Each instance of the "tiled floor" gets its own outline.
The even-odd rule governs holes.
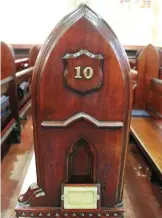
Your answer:
[[[126,209],[125,218],[162,218],[162,192],[159,186],[154,184],[150,183],[149,178],[149,170],[147,165],[143,158],[139,152],[134,145],[130,145],[128,152],[128,158],[126,166],[125,180],[124,197],[124,206]],[[12,145],[7,156],[3,160],[1,165],[2,169],[2,218],[15,218],[14,208],[16,204],[20,191],[22,185],[29,166],[33,155],[33,144],[32,129],[31,118],[26,123],[23,129],[22,134],[22,144]]]

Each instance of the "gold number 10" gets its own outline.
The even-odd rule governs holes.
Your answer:
[[[83,73],[84,78],[89,79],[91,79],[93,75],[93,69],[90,67],[86,67],[84,68],[82,73]],[[81,72],[81,67],[79,66],[77,67],[75,67],[76,72],[75,79],[82,79]]]

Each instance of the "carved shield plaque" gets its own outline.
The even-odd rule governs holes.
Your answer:
[[[103,61],[104,57],[100,54],[93,54],[90,52],[86,50],[81,50],[76,53],[70,54],[68,53],[63,57],[65,66],[65,70],[64,74],[65,84],[70,88],[76,91],[81,94],[87,94],[88,92],[96,90],[100,88],[102,84],[103,80],[103,71],[102,73]]]

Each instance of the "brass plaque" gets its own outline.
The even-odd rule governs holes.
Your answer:
[[[100,199],[99,192],[99,188],[98,184],[88,185],[90,184],[84,185],[81,184],[81,185],[77,184],[79,185],[67,185],[63,186],[63,192],[61,198],[62,202],[63,200],[63,205],[64,209],[97,209],[98,207],[98,202]]]

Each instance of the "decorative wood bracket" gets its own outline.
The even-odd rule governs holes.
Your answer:
[[[28,189],[26,193],[21,195],[20,196],[18,200],[20,206],[29,206],[31,205],[33,200],[40,197],[45,196],[45,193],[38,185],[34,183],[34,184],[31,185]]]

